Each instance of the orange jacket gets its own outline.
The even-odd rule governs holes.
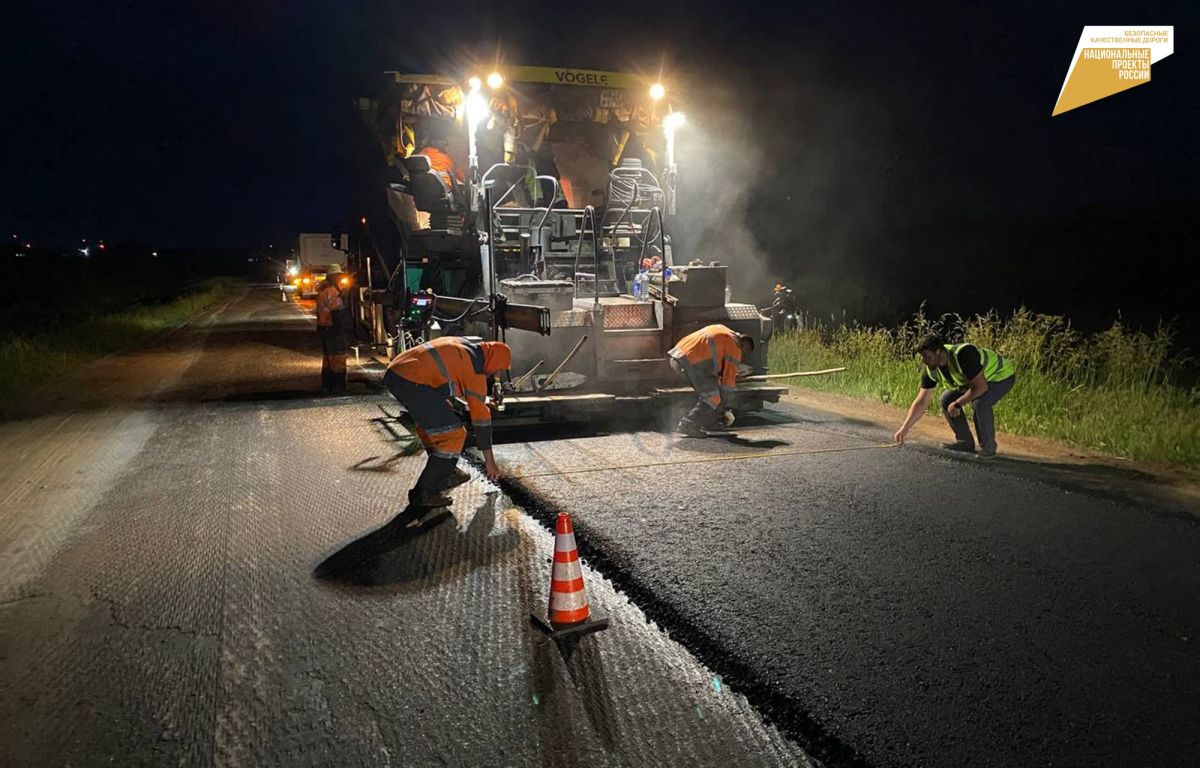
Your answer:
[[[491,411],[487,404],[487,376],[508,369],[511,364],[511,349],[503,342],[474,342],[463,338],[449,336],[437,338],[410,349],[398,356],[389,364],[388,369],[406,380],[439,390],[445,389],[448,397],[460,397],[466,401],[472,424],[475,428],[478,448],[491,447]]]
[[[344,306],[340,291],[333,282],[327,281],[318,293],[316,301],[317,326],[329,327],[333,325],[333,312],[341,310]]]
[[[712,372],[717,379],[721,389],[728,390],[734,389],[739,364],[742,360],[739,336],[729,328],[719,324],[713,324],[705,327],[682,338],[668,354],[682,363],[689,365],[699,365]]]
[[[448,190],[452,189],[451,175],[461,183],[463,179],[461,172],[457,169],[453,160],[448,154],[435,147],[429,146],[423,148],[417,153],[428,157],[432,171],[442,179],[444,185]]]

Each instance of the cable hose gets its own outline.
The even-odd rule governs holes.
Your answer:
[[[443,323],[454,323],[459,322],[466,318],[472,311],[475,311],[475,305],[481,302],[487,302],[487,299],[481,298],[476,298],[471,301],[470,305],[459,316],[452,318],[448,318],[434,314],[430,314],[436,321]]]

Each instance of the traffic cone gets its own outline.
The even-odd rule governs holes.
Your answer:
[[[577,635],[581,635],[606,629],[609,623],[607,618],[592,617],[586,597],[581,567],[575,540],[572,522],[569,514],[559,513],[555,525],[555,545],[551,579],[548,615],[548,621],[532,613],[531,618],[536,627],[554,639]]]

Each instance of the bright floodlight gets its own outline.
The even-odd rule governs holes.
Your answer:
[[[475,91],[479,90],[482,86],[482,82],[479,77],[473,76],[469,78],[468,83],[470,90]]]
[[[490,110],[487,99],[477,90],[471,90],[466,97],[466,111],[472,134],[473,136],[475,128],[488,116]]]
[[[665,87],[660,83],[655,83],[650,86],[649,93],[652,100],[657,101],[661,99],[665,96]]]
[[[662,124],[666,140],[666,160],[668,168],[673,168],[675,164],[675,136],[676,130],[684,124],[685,119],[683,112],[672,112],[663,118]]]
[[[503,76],[498,72],[492,72],[487,77],[487,84],[490,89],[495,90],[500,88],[504,82]]]

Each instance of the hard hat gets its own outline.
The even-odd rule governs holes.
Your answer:
[[[330,275],[341,274],[342,270],[340,264],[334,263],[327,268],[326,273]]]

